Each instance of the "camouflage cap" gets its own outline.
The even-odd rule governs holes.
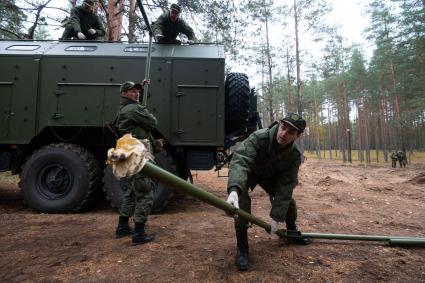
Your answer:
[[[175,4],[171,4],[170,9],[170,10],[174,10],[178,12],[179,13],[181,13],[181,7],[179,5]]]
[[[300,132],[300,133],[304,132],[306,125],[306,121],[299,115],[295,113],[288,113],[288,115],[284,118],[279,121],[288,124]]]
[[[120,88],[120,92],[124,92],[129,90],[133,88],[135,88],[139,90],[143,89],[143,86],[139,83],[135,83],[131,81],[127,81],[123,83]]]
[[[83,6],[90,7],[96,4],[97,2],[97,0],[84,0],[83,5]]]

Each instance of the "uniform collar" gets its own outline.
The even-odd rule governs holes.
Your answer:
[[[130,104],[139,104],[139,103],[132,100],[126,97],[120,96],[120,106],[122,106],[122,107],[127,105]]]

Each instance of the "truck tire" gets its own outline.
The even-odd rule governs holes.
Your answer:
[[[20,186],[24,200],[28,205],[38,211],[46,213],[66,213],[79,211],[87,207],[99,186],[101,180],[100,173],[100,168],[96,159],[89,151],[82,147],[74,144],[57,143],[46,146],[32,154],[25,164],[22,171],[21,176]]]
[[[125,179],[117,180],[113,174],[112,169],[110,165],[105,168],[104,181],[104,190],[106,197],[110,202],[112,207],[114,207],[119,210],[122,204],[126,188],[127,183]],[[170,198],[174,195],[174,191],[160,183],[153,180],[152,184],[153,188],[154,197],[152,209],[152,212],[159,212],[165,209],[167,205]],[[155,163],[160,167],[178,176],[178,169],[175,162],[173,157],[167,151],[163,150],[155,154]]]
[[[236,132],[240,132],[244,131],[247,124],[249,114],[250,104],[250,90],[248,78],[246,74],[240,73],[231,73],[227,75],[225,83],[225,131],[226,135],[235,134]]]

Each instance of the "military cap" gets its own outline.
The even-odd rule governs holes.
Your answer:
[[[179,5],[175,4],[171,4],[170,9],[170,10],[174,10],[178,12],[179,13],[181,13],[181,7]]]
[[[281,118],[280,122],[288,124],[297,130],[301,133],[304,132],[306,125],[306,121],[299,115],[295,113],[288,113],[288,115],[282,119]]]
[[[127,81],[123,83],[120,88],[120,92],[124,92],[129,90],[135,88],[139,90],[143,89],[143,86],[139,83],[135,83],[131,81]]]
[[[83,5],[84,6],[92,6],[96,4],[97,2],[97,0],[84,0]]]

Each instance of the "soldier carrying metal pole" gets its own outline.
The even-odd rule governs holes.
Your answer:
[[[151,52],[153,33],[153,32],[152,28],[150,24],[142,3],[141,0],[137,0],[137,3],[139,8],[141,12],[146,26],[149,32],[149,37],[148,52],[145,69],[145,80],[149,81],[150,73]],[[147,101],[149,88],[149,84],[145,85],[145,90],[142,98],[143,104],[146,108],[147,106]]]

